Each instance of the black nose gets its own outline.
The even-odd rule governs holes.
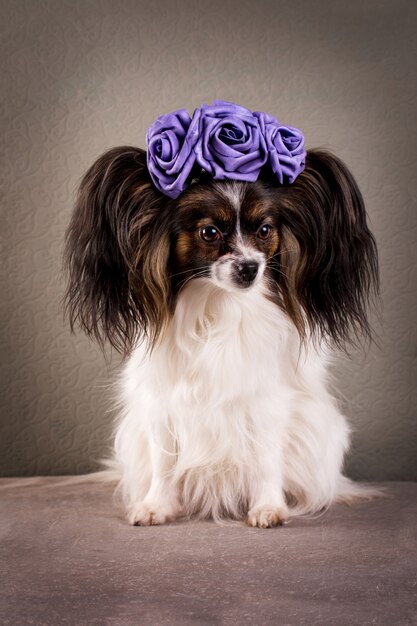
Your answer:
[[[237,269],[238,275],[241,280],[245,282],[252,282],[255,278],[258,272],[258,268],[259,266],[257,262],[251,261],[245,261],[237,264]]]

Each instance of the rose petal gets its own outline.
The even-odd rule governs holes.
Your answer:
[[[217,101],[211,106],[203,105],[201,114],[200,137],[196,147],[197,163],[218,179],[231,178],[241,180],[256,180],[262,167],[267,159],[266,144],[261,134],[259,122],[249,110],[235,104],[222,101]]]
[[[147,143],[148,147],[147,156],[148,170],[155,185],[161,192],[170,197],[175,198],[184,190],[187,184],[187,179],[195,163],[195,156],[194,147],[198,137],[198,124],[200,112],[196,109],[191,120],[186,109],[181,109],[175,112],[158,117],[152,125],[147,129]]]

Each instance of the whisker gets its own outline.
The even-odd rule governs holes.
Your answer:
[[[276,272],[283,276],[285,276],[285,273],[278,269],[275,269]],[[269,277],[268,276],[269,280],[273,280]]]
[[[171,278],[184,274],[200,270],[204,270],[209,268],[211,266],[209,265],[204,265],[206,266],[201,266],[199,267],[186,270],[177,273],[171,274]]]
[[[184,287],[185,285],[193,279],[205,275],[205,269],[201,271],[200,271],[185,279],[184,280],[180,287],[180,292]],[[208,265],[207,267],[209,267]]]
[[[289,252],[296,252],[296,249],[294,248],[284,248],[286,249],[281,249],[279,250],[273,255],[274,257],[282,255]]]
[[[284,269],[284,270],[289,268],[288,267],[280,265],[276,265],[271,263],[267,265],[267,268],[270,268],[282,275],[285,276],[285,272],[281,271]]]

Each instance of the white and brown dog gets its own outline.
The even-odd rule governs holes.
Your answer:
[[[128,358],[120,380],[121,411],[115,435],[115,460],[120,470],[120,485],[132,525],[162,524],[181,515],[246,520],[249,525],[265,528],[278,525],[293,515],[316,512],[336,501],[371,495],[372,489],[354,483],[342,475],[343,458],[349,446],[349,428],[328,388],[329,344],[344,345],[349,332],[371,334],[366,316],[367,303],[378,287],[377,253],[374,239],[367,226],[364,203],[354,179],[344,164],[325,150],[309,150],[304,169],[290,186],[281,185],[266,176],[254,181],[216,180],[202,171],[176,199],[163,196],[152,183],[144,150],[123,146],[109,151],[96,161],[84,177],[68,233],[66,258],[69,274],[67,306],[72,326],[79,324],[102,343],[106,339]]]

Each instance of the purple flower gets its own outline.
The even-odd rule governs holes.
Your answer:
[[[198,138],[198,124],[200,113],[198,108],[191,119],[186,109],[180,109],[171,113],[159,116],[152,125],[148,128],[146,137],[147,143],[147,166],[154,184],[161,192],[172,198],[177,198],[186,187],[188,183],[188,178],[196,160],[194,148]]]
[[[258,120],[251,111],[241,106],[232,103],[221,101],[214,101],[213,105],[202,105],[201,110],[198,141],[195,148],[197,161],[199,165],[216,179],[231,179],[248,181],[252,182],[257,180],[260,171],[267,159],[267,153],[265,141],[260,129]]]
[[[294,127],[281,125],[276,118],[269,114],[260,112],[253,113],[259,121],[261,130],[266,142],[268,153],[268,164],[282,185],[285,181],[291,184],[303,170],[305,165],[306,152],[304,146],[304,137],[300,130]]]
[[[276,118],[266,113],[260,112],[253,113],[244,107],[230,102],[214,101],[213,105],[202,105],[201,109],[195,109],[192,119],[184,108],[159,117],[147,130],[147,159],[148,169],[154,184],[161,192],[172,198],[177,198],[185,189],[199,166],[216,179],[228,179],[252,182],[256,181],[262,168],[265,164],[274,174],[280,184],[291,184],[305,167],[306,154],[303,134],[298,129],[280,124]]]

